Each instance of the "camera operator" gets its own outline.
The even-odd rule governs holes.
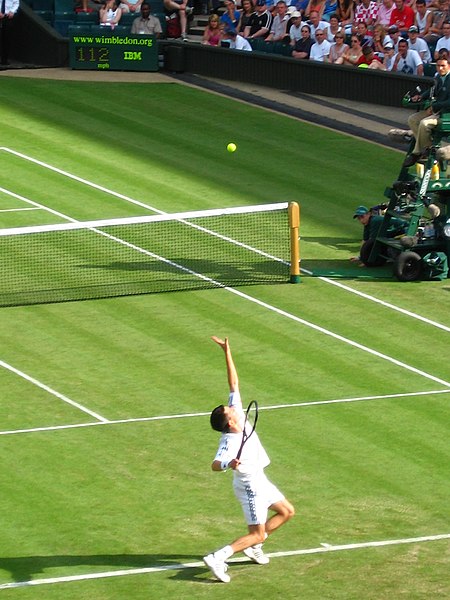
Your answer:
[[[437,73],[436,82],[434,86],[423,93],[412,96],[411,103],[421,103],[428,100],[431,100],[430,106],[424,110],[420,110],[409,117],[408,123],[414,135],[416,142],[412,153],[407,156],[403,164],[405,168],[412,166],[419,160],[421,156],[432,145],[432,133],[434,128],[438,125],[440,114],[446,112],[450,111],[450,77],[448,76],[450,72],[450,65],[448,57],[440,57],[436,64]]]

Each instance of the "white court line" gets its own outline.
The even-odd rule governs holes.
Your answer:
[[[40,210],[40,208],[36,207],[25,207],[27,208],[23,208],[5,209],[0,209],[0,213],[11,212],[18,212],[27,211]]]
[[[4,151],[35,164],[78,182],[133,204],[162,215],[167,213],[152,206],[139,201],[77,176],[39,160],[6,147],[0,147],[0,151]],[[450,328],[442,324],[405,309],[399,307],[390,303],[380,300],[370,295],[358,291],[344,284],[325,277],[318,277],[317,279],[329,284],[334,285],[348,292],[358,295],[363,298],[410,317],[424,322],[445,331],[450,332]],[[314,274],[307,269],[301,268],[302,271],[310,275]]]
[[[416,319],[443,330],[443,331],[450,332],[450,328],[440,323],[431,320],[418,314],[394,305],[390,303],[369,295],[345,285],[338,281],[325,277],[321,276],[316,278],[327,283],[343,289],[370,301],[374,302],[388,308],[396,311],[405,315]],[[301,271],[309,275],[313,276],[313,272],[305,268],[301,267]]]
[[[140,417],[124,419],[110,420],[103,422],[80,423],[64,425],[50,426],[45,426],[34,428],[0,431],[0,435],[11,435],[41,432],[83,428],[104,425],[111,425],[135,423],[203,417],[210,415],[210,411],[206,412],[190,413],[168,415],[163,415],[148,417]],[[299,408],[357,402],[363,402],[397,398],[425,396],[439,394],[445,394],[450,393],[450,390],[437,390],[396,394],[337,399],[296,403],[265,406],[259,406],[259,411],[269,411],[281,409]]]
[[[98,233],[134,249],[147,255],[154,257],[163,262],[173,266],[211,283],[231,293],[256,304],[263,308],[304,325],[326,335],[373,355],[435,382],[450,388],[450,383],[387,355],[372,349],[366,346],[303,319],[233,288],[226,286],[215,280],[205,276],[167,259],[158,256],[139,247],[120,239],[100,231]],[[71,222],[76,222],[76,220],[62,213],[48,209],[51,212]],[[36,206],[40,206],[46,208],[45,206],[22,197],[25,202],[29,202]],[[33,162],[40,164],[42,163],[34,159],[29,159]],[[20,156],[25,156],[13,151],[9,151]],[[5,190],[6,193],[10,193],[18,198],[19,196]],[[61,171],[51,167],[52,170]]]
[[[154,258],[197,277],[244,299],[254,303],[263,308],[295,321],[322,333],[369,353],[410,371],[432,380],[438,383],[450,388],[450,383],[400,361],[347,338],[303,319],[238,290],[227,286],[211,278],[187,268],[172,261],[129,243],[114,236],[111,236],[105,232],[93,230],[102,235]],[[77,222],[76,220],[62,213],[48,209],[51,212],[71,222]],[[5,190],[4,191],[33,204],[45,208],[45,206]]]
[[[8,370],[38,387],[68,404],[97,419],[102,422],[107,423],[107,419],[65,396],[45,384],[30,376],[0,359],[0,366]]]
[[[139,247],[99,230],[98,233],[145,254],[158,259],[167,264],[198,277],[243,299],[254,303],[263,308],[308,327],[321,333],[382,359],[402,368],[431,380],[444,386],[450,389],[450,383],[387,355],[347,338],[285,311],[242,292],[234,288],[228,287],[213,279],[203,275],[167,259],[154,254]],[[76,222],[76,220],[58,211],[57,215],[71,222]],[[25,202],[28,201],[38,206],[44,206],[22,197]],[[49,211],[55,213],[56,211]]]
[[[196,569],[201,568],[207,570],[202,561],[187,563],[177,563],[166,565],[152,566],[144,568],[126,569],[103,572],[82,574],[77,575],[38,579],[26,581],[1,584],[0,590],[45,585],[66,583],[70,582],[100,579],[115,577],[123,577],[177,570]],[[401,545],[440,541],[450,539],[450,534],[439,534],[426,536],[407,538],[336,545],[326,544],[313,548],[267,553],[268,558],[279,558],[338,552],[371,548],[377,548]],[[247,557],[232,558],[227,562],[232,564],[245,563],[251,563]]]

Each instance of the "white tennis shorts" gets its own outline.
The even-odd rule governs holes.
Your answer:
[[[247,525],[257,525],[266,523],[268,515],[268,509],[272,504],[285,500],[284,496],[273,483],[272,484],[263,472],[256,477],[243,479],[236,478],[233,483],[234,492],[242,507]]]

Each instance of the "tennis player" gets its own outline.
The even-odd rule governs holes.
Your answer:
[[[260,564],[266,564],[270,561],[263,551],[262,546],[266,538],[275,530],[294,516],[294,507],[275,486],[267,478],[263,470],[269,465],[270,460],[259,439],[256,430],[248,439],[243,448],[240,460],[235,459],[241,444],[245,417],[240,396],[238,378],[227,337],[224,341],[214,336],[212,340],[224,349],[230,393],[227,407],[222,404],[213,410],[210,418],[211,426],[222,434],[216,456],[212,464],[212,471],[233,470],[233,486],[235,494],[242,507],[248,527],[248,533],[213,553],[209,554],[203,558],[204,562],[219,581],[226,583],[230,581],[226,562],[233,554],[241,551],[254,562]],[[268,519],[268,510],[276,513]]]

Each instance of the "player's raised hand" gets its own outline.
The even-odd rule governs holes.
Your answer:
[[[212,336],[211,339],[216,343],[225,351],[226,351],[229,346],[228,338],[225,338],[225,340],[222,339],[217,337],[218,336]]]

